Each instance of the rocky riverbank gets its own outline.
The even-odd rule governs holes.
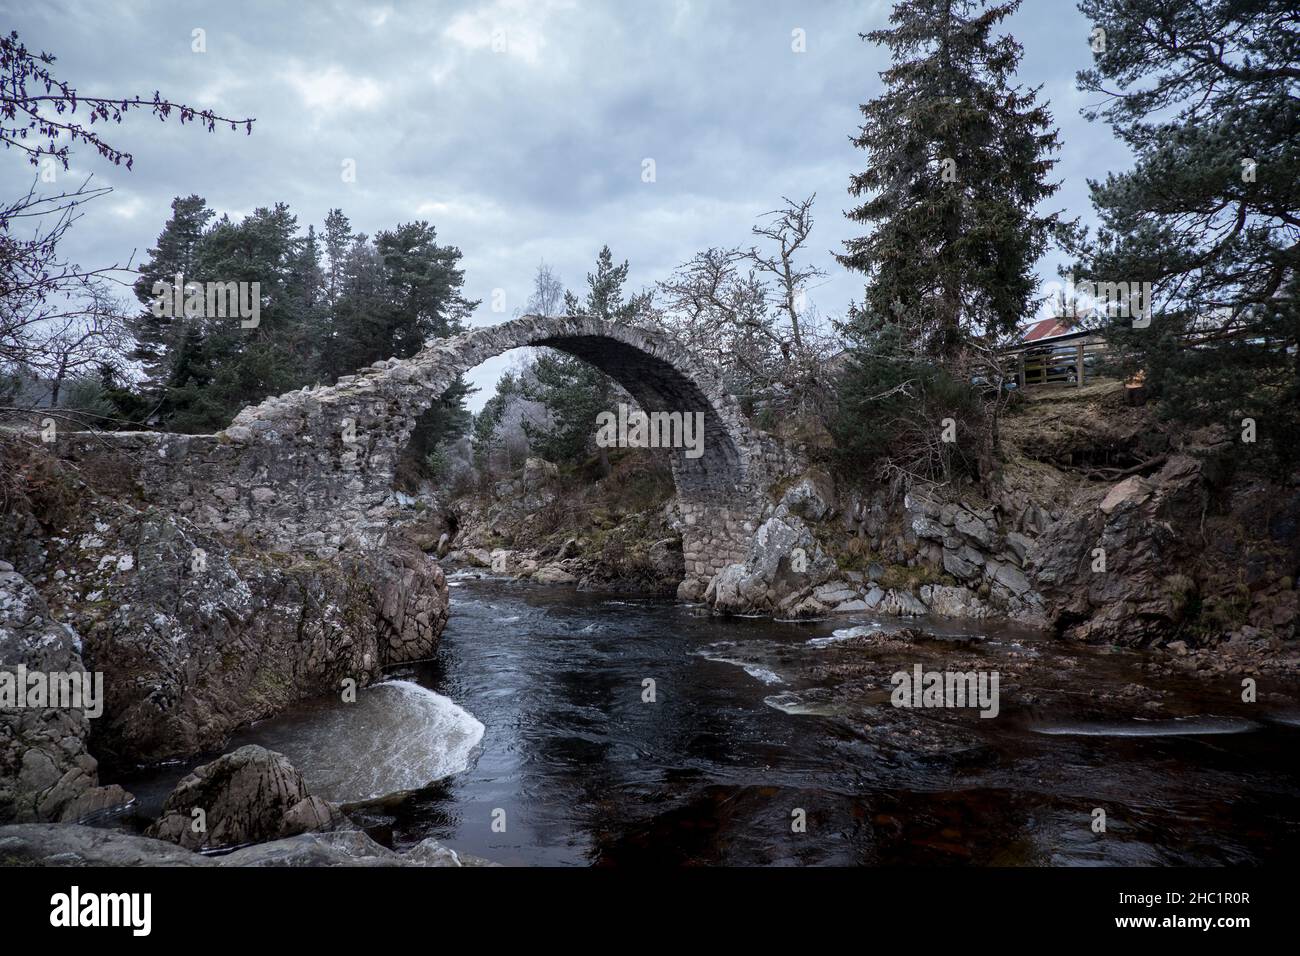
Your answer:
[[[73,824],[19,824],[0,827],[0,865],[89,866],[467,866],[490,865],[487,861],[450,850],[429,838],[400,854],[381,845],[350,821],[341,808],[308,793],[302,777],[282,755],[254,746],[246,746],[198,768],[180,782],[167,799],[162,816],[143,835]]]
[[[130,803],[130,793],[101,781],[100,774],[221,749],[234,731],[307,698],[346,692],[373,682],[391,665],[429,657],[445,624],[448,607],[446,582],[439,564],[396,533],[380,549],[342,551],[327,560],[310,553],[274,552],[251,545],[242,535],[201,528],[170,510],[142,502],[117,475],[91,475],[32,447],[13,443],[5,448],[6,463],[12,465],[0,527],[0,665],[7,673],[94,674],[103,690],[94,715],[40,697],[0,710],[0,823],[84,821]]]
[[[1167,650],[1184,667],[1214,671],[1229,661],[1290,670],[1300,667],[1295,631],[1300,597],[1295,587],[1300,558],[1300,475],[1283,481],[1234,471],[1231,441],[1212,432],[1178,436],[1165,431],[1146,409],[1127,406],[1120,386],[1103,383],[1086,389],[1044,393],[1006,418],[998,474],[982,486],[945,487],[916,482],[899,490],[848,484],[813,465],[779,483],[759,516],[746,559],[725,567],[703,588],[683,583],[679,598],[706,603],[718,613],[802,620],[857,614],[1006,620],[1078,641]],[[531,458],[519,476],[484,493],[453,500],[427,536],[426,547],[447,562],[536,582],[664,593],[681,574],[675,537],[682,525],[670,500],[634,514],[611,514],[595,485],[585,490],[597,522],[580,519],[562,503],[576,492],[560,484],[554,466]]]
[[[221,856],[205,856],[164,841],[106,829],[70,824],[19,824],[0,827],[0,866],[207,866],[230,867],[265,866],[413,866],[436,867],[492,866],[491,862],[466,854],[459,854],[431,838],[402,853],[385,848],[359,830],[310,833],[243,848]]]
[[[13,468],[0,521],[0,668],[102,676],[102,715],[42,701],[0,712],[0,823],[78,822],[111,812],[132,799],[111,777],[123,768],[220,751],[235,731],[308,698],[342,693],[376,681],[386,667],[429,657],[448,617],[444,563],[547,584],[678,597],[724,614],[806,620],[855,615],[931,616],[1011,622],[1074,641],[1160,651],[1160,667],[1204,674],[1300,673],[1296,631],[1300,558],[1300,478],[1253,475],[1234,469],[1232,441],[1214,433],[1172,436],[1140,408],[1127,408],[1119,388],[1103,385],[1035,398],[1005,421],[1000,469],[981,485],[880,488],[833,478],[806,453],[745,522],[754,528],[747,555],[704,581],[688,576],[681,541],[686,524],[666,468],[639,454],[617,455],[604,476],[561,475],[555,466],[534,457],[513,477],[460,497],[403,501],[387,535],[363,549],[343,540],[334,550],[268,550],[259,536],[197,523],[143,495],[128,475],[95,472],[23,444],[5,449]],[[308,799],[282,770],[264,827],[227,829],[197,849],[294,838],[340,824],[338,809]],[[196,801],[180,797],[153,831],[189,846],[184,811]]]
[[[582,479],[562,479],[555,464],[529,457],[517,475],[495,483],[489,490],[445,499],[412,526],[410,536],[449,567],[479,569],[488,573],[536,582],[659,596],[674,594],[686,573],[682,547],[684,521],[673,493],[672,478],[662,461],[631,454],[616,464],[614,473],[602,482],[585,483]]]

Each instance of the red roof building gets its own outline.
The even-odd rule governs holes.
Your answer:
[[[1052,338],[1069,333],[1072,325],[1066,320],[1058,317],[1041,320],[1028,327],[1023,337],[1023,342],[1028,343]]]

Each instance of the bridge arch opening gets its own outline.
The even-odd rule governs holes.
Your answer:
[[[501,353],[524,347],[549,348],[582,361],[606,374],[625,391],[638,410],[647,413],[666,412],[692,425],[698,416],[703,426],[699,434],[689,433],[692,447],[667,447],[660,450],[670,458],[678,496],[691,500],[709,500],[743,493],[745,465],[737,441],[716,404],[718,396],[707,393],[708,383],[703,384],[671,362],[631,343],[596,334],[545,336],[505,350]],[[402,475],[410,474],[411,458],[431,450],[421,436],[443,412],[439,409],[458,379],[482,363],[467,366],[468,358],[446,362],[445,375],[451,378],[440,392],[441,381],[431,381],[426,402],[411,405],[411,433],[406,439],[407,466],[396,469]],[[617,417],[625,397],[611,392],[608,405],[598,410]],[[591,421],[591,432],[597,432],[597,421]]]

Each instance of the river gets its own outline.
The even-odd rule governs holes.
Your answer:
[[[393,681],[360,691],[358,702],[316,701],[249,729],[230,744],[258,743],[286,754],[320,796],[354,804],[353,814],[379,841],[400,850],[432,835],[453,848],[506,864],[551,865],[1231,864],[1290,860],[1300,846],[1300,725],[1293,687],[1284,694],[1261,679],[1260,703],[1242,703],[1239,676],[1190,680],[1135,652],[1071,646],[1002,625],[861,618],[801,624],[713,617],[700,607],[460,575],[451,577],[452,613],[435,659],[394,671]],[[891,705],[891,674],[922,668],[999,674],[998,716],[983,719],[976,708],[904,709]],[[153,769],[124,782],[149,813],[193,763]]]

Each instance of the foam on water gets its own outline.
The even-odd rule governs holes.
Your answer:
[[[766,705],[789,715],[833,716],[839,713],[839,708],[828,701],[814,701],[792,692],[785,692],[768,696],[763,699]]]
[[[868,635],[881,629],[882,625],[874,623],[869,625],[863,625],[846,628],[837,629],[829,636],[810,639],[807,644],[813,647],[824,647],[855,638]]]
[[[725,649],[731,649],[737,646],[735,642],[723,641],[702,647],[692,652],[695,656],[699,656],[711,661],[740,667],[750,676],[768,685],[772,685],[785,683],[784,679],[771,669],[752,661],[721,653]]]
[[[256,729],[257,743],[284,754],[303,775],[311,793],[333,802],[350,803],[417,789],[467,769],[485,732],[484,725],[455,702],[412,682],[395,679],[361,690],[355,703],[331,708],[291,722],[273,721]]]
[[[1240,718],[1206,717],[1191,717],[1160,720],[1135,719],[1130,722],[1079,721],[1056,724],[1040,724],[1029,727],[1035,732],[1050,735],[1139,737],[1233,734],[1252,731],[1260,726],[1255,722]]]
[[[783,683],[782,678],[769,669],[745,662],[724,660],[724,662],[737,664],[741,666],[746,673],[766,684],[779,684]]]

